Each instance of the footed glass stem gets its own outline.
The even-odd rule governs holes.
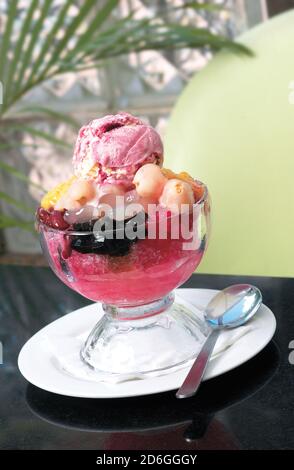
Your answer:
[[[169,372],[173,369],[186,366],[188,362],[196,357],[205,338],[205,332],[203,328],[203,324],[195,314],[186,306],[174,302],[174,294],[171,293],[161,299],[145,305],[125,307],[119,307],[103,304],[105,314],[94,327],[81,351],[81,357],[84,362],[93,369],[104,374],[122,374],[142,377],[149,374],[154,375],[160,375],[165,372]]]

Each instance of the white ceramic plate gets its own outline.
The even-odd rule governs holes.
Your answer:
[[[167,375],[113,384],[102,382],[93,382],[73,377],[62,371],[57,365],[55,359],[49,351],[42,346],[45,337],[64,331],[78,332],[89,323],[89,332],[99,318],[99,312],[102,316],[102,310],[99,304],[93,304],[64,316],[45,327],[33,336],[23,347],[19,355],[18,364],[21,373],[32,384],[47,391],[67,396],[89,398],[118,398],[153,394],[177,389],[182,383],[188,372],[189,368],[182,369]],[[210,361],[205,374],[204,380],[215,377],[237,367],[250,359],[260,352],[269,342],[273,337],[276,327],[275,317],[269,308],[262,304],[257,314],[251,321],[253,328],[244,336],[239,339],[224,352]],[[208,289],[177,289],[177,294],[192,304],[196,301],[197,305],[205,306],[217,291]]]

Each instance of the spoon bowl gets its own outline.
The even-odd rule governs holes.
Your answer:
[[[226,288],[222,291],[218,292],[208,304],[204,311],[204,317],[206,321],[211,327],[211,331],[208,335],[184,382],[176,394],[176,398],[186,398],[195,395],[199,387],[212,352],[222,329],[234,328],[242,325],[249,321],[257,312],[262,302],[262,296],[260,291],[257,287],[247,284],[237,284]]]
[[[262,301],[262,295],[260,291],[257,287],[247,284],[236,284],[228,287],[216,294],[206,307],[204,313],[204,318],[212,328],[233,328],[241,325],[247,322],[258,310]]]

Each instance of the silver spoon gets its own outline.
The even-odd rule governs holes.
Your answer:
[[[256,287],[246,284],[239,284],[228,287],[217,293],[208,304],[204,311],[204,317],[210,326],[211,330],[202,347],[184,382],[176,394],[176,398],[186,398],[195,395],[201,382],[210,357],[220,333],[222,329],[230,328],[234,328],[244,324],[256,313],[260,306],[262,301],[262,296],[260,290]]]

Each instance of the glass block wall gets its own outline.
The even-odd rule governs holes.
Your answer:
[[[163,135],[174,102],[192,75],[202,69],[212,57],[208,50],[182,50],[178,51],[148,51],[114,59],[102,65],[99,69],[66,74],[47,82],[24,97],[23,103],[34,104],[49,107],[58,111],[66,112],[74,117],[82,124],[92,118],[119,110],[127,110],[146,119]],[[252,21],[259,22],[265,14],[262,0],[226,0],[213,2],[224,4],[225,10],[215,12],[174,9],[170,12],[170,6],[180,6],[183,0],[121,0],[115,14],[119,17],[133,11],[138,18],[156,16],[162,16],[170,21],[208,27],[215,32],[222,33],[232,38],[252,25]],[[18,131],[14,138],[22,140],[22,148],[1,153],[1,159],[26,172],[34,182],[49,189],[71,172],[71,151],[62,149],[48,143],[41,139]],[[28,122],[38,129],[47,131],[60,138],[74,143],[76,133],[66,125],[42,120],[35,115],[21,115],[17,107],[13,115],[22,122]],[[16,198],[31,206],[36,206],[41,193],[36,189],[0,173],[0,185],[2,191],[8,191]],[[7,251],[18,252],[38,252],[39,248],[36,236],[13,228],[5,230],[5,243]],[[1,210],[6,214],[16,218],[23,215],[20,210],[1,202]],[[51,27],[56,8],[62,4],[64,0],[55,0],[48,16],[47,25]],[[8,0],[0,3],[1,21],[4,25]],[[28,4],[27,0],[21,0],[19,4],[18,14],[20,18],[24,14]],[[79,9],[80,1],[74,1],[68,15],[75,15]]]

